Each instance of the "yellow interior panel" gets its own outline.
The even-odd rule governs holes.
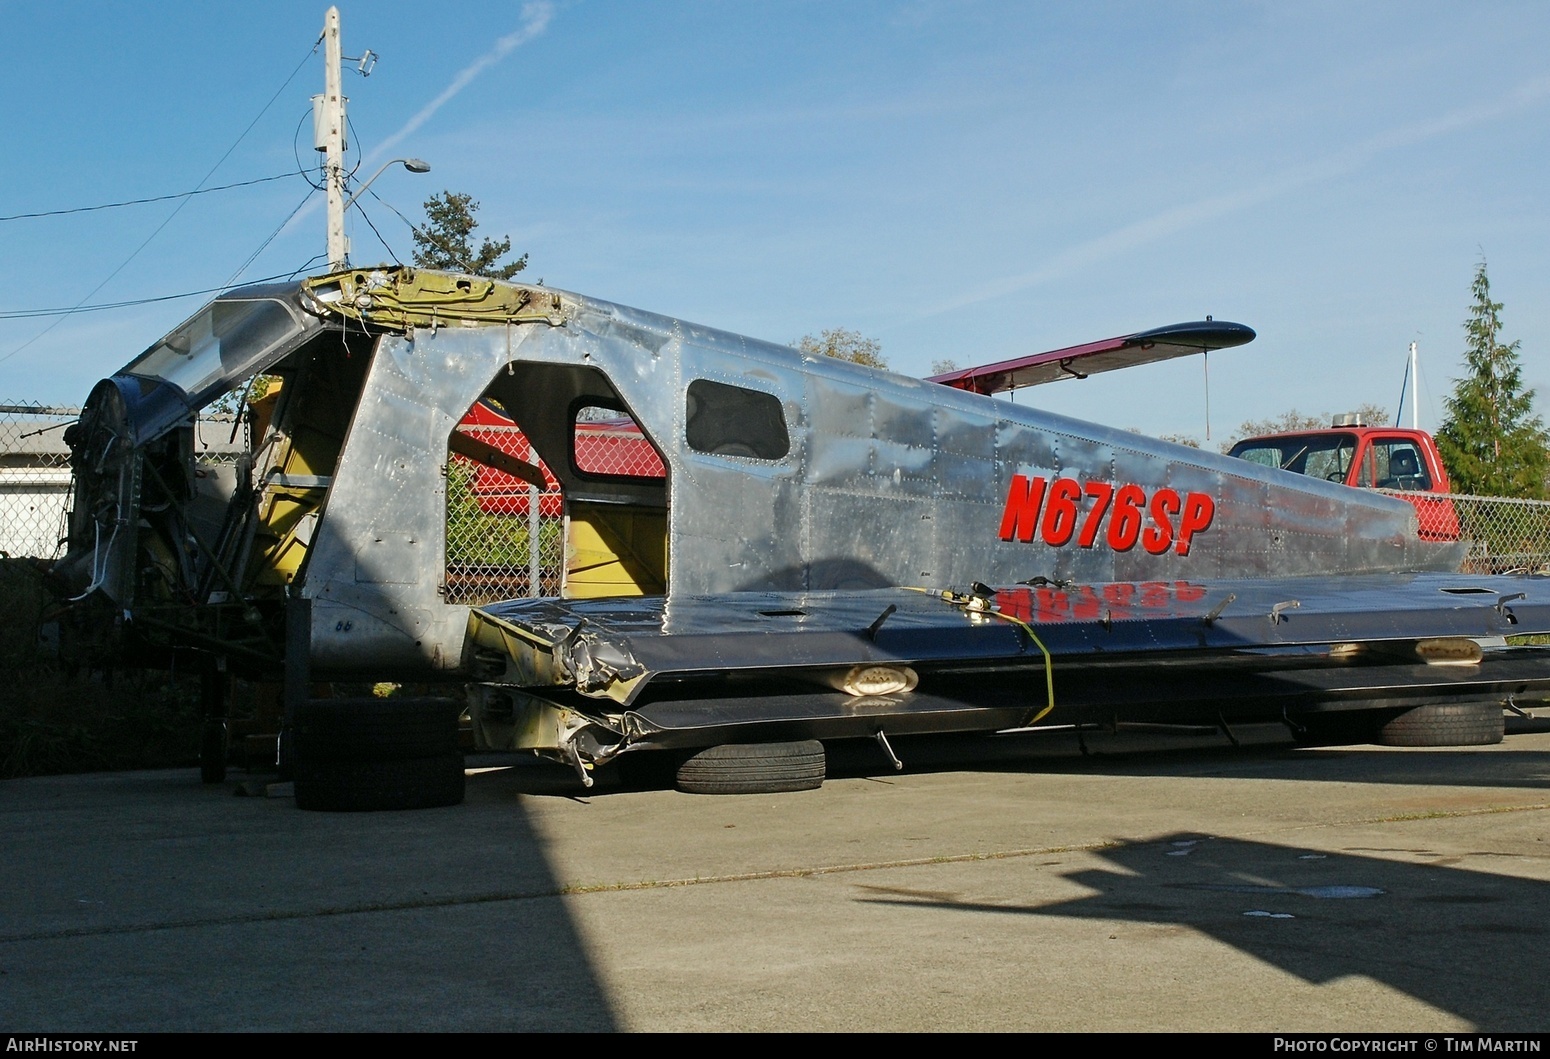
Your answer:
[[[667,579],[667,512],[663,509],[584,503],[574,503],[571,510],[566,553],[565,596],[573,598],[588,598],[665,594]]]

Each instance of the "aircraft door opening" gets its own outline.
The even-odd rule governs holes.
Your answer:
[[[662,457],[602,373],[593,368],[517,363],[510,372],[503,370],[461,419],[449,438],[446,466],[446,560],[442,591],[445,602],[474,605],[522,597],[597,597],[665,594],[667,579],[667,474]]]

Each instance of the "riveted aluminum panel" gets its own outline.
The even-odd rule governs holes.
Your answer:
[[[590,372],[627,407],[663,456],[668,485],[597,487],[559,470],[574,495],[669,506],[669,594],[1012,581],[1041,574],[1084,582],[1437,568],[1452,561],[1451,550],[1418,542],[1410,505],[980,395],[966,393],[607,303],[566,295],[564,323],[430,328],[382,339],[311,556],[306,591],[322,604],[315,612],[319,663],[403,658],[405,647],[424,663],[445,666],[460,653],[465,613],[439,602],[444,505],[440,476],[449,432],[473,401],[504,372],[514,401],[521,399],[525,364]],[[1186,555],[1173,546],[1154,556],[1135,546],[1115,551],[1100,528],[1089,544],[1047,544],[1040,525],[1029,541],[998,538],[1016,475],[1159,490],[1209,497],[1215,511],[1209,525],[1195,532]],[[685,444],[685,387],[698,378],[770,392],[781,402],[792,447],[776,461],[692,453]],[[360,621],[344,634],[342,614],[354,610],[389,630],[363,652]],[[1076,506],[1079,525],[1094,513],[1096,500],[1083,492]],[[533,416],[551,406],[529,400]]]

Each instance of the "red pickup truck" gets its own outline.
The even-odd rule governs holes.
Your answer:
[[[1454,542],[1459,539],[1458,515],[1448,495],[1452,489],[1433,438],[1424,431],[1394,427],[1368,427],[1356,415],[1341,415],[1329,429],[1292,432],[1243,439],[1235,443],[1228,454],[1262,465],[1312,476],[1354,487],[1394,490],[1417,509],[1421,538]]]

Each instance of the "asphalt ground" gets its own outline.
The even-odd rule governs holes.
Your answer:
[[[0,784],[0,1033],[297,1030],[941,1030],[1540,1031],[1550,1026],[1550,721],[1516,722],[1500,746],[1461,749],[1293,748],[1276,727],[1239,731],[1236,749],[1219,734],[1087,733],[1085,756],[1071,731],[946,743],[894,743],[907,768],[896,774],[874,747],[840,748],[821,791],[767,796],[701,796],[600,784],[585,792],[566,769],[523,758],[472,758],[466,804],[444,810],[358,814],[302,813],[288,797],[233,796],[264,781],[244,774],[206,788],[191,769],[37,778]]]

